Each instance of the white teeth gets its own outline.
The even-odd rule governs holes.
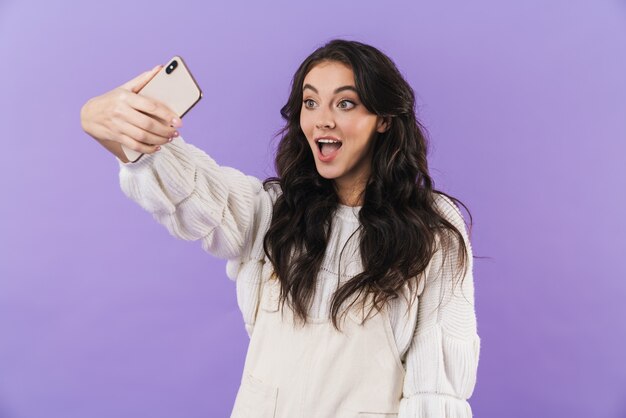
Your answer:
[[[321,143],[338,143],[341,141],[329,139],[319,139],[318,142]]]

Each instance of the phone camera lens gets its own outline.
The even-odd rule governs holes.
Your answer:
[[[166,73],[169,74],[170,74],[177,68],[178,64],[177,60],[173,60],[168,66],[166,69]]]

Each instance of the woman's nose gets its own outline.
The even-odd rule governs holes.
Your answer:
[[[316,123],[316,128],[319,129],[332,129],[335,127],[335,123],[333,119],[330,115],[326,114],[325,115],[321,115],[321,116]]]

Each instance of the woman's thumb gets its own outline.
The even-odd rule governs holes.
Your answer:
[[[157,65],[151,70],[145,72],[141,74],[129,81],[123,84],[121,88],[137,93],[139,91],[147,84],[147,82],[151,80],[162,67],[162,65]]]

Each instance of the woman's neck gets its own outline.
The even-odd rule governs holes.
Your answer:
[[[348,185],[335,182],[335,189],[338,196],[339,203],[343,205],[352,207],[357,206],[363,206],[365,188],[366,182],[364,181],[362,182],[353,183]]]

